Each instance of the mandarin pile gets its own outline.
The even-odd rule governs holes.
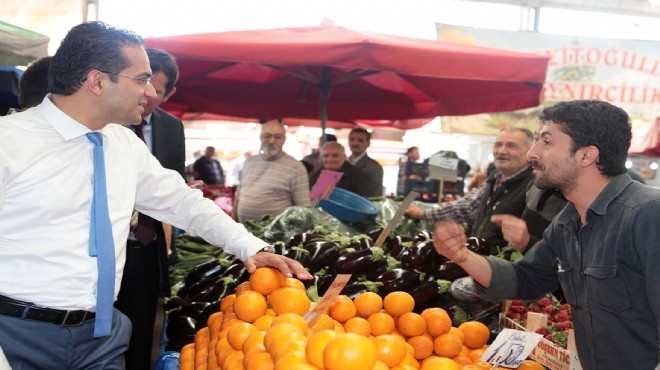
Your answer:
[[[490,331],[483,323],[470,321],[452,328],[450,316],[442,308],[430,308],[419,314],[413,312],[415,302],[410,294],[400,291],[392,292],[383,299],[372,293],[364,293],[353,299],[340,295],[334,300],[328,309],[310,326],[302,315],[314,306],[307,297],[303,285],[283,277],[277,270],[259,267],[248,284],[244,284],[236,294],[224,298],[220,304],[221,310],[210,316],[206,327],[197,331],[194,342],[183,346],[180,355],[180,370],[308,370],[389,369],[406,370],[489,369],[490,365],[479,361],[487,347]]]

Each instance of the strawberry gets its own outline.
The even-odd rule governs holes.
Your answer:
[[[554,311],[553,307],[549,305],[544,307],[543,308],[542,312],[549,315],[553,313]]]
[[[572,322],[567,320],[565,321],[561,321],[554,323],[554,327],[559,330],[563,330],[562,331],[572,328]]]
[[[512,306],[520,306],[524,305],[524,302],[521,300],[512,300]]]
[[[552,299],[549,297],[545,297],[540,299],[535,303],[538,304],[538,305],[543,307],[550,306],[552,303]]]
[[[528,309],[523,305],[512,305],[509,309],[510,312],[518,313],[522,314],[528,312]]]
[[[559,311],[553,315],[553,317],[554,321],[559,322],[568,321],[572,319],[571,314],[566,311]]]

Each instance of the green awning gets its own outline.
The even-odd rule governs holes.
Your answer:
[[[21,65],[27,65],[32,61],[48,55],[48,49],[49,37],[23,28],[0,21],[0,65],[8,65],[12,66]]]

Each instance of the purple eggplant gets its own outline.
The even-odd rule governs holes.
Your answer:
[[[411,269],[403,268],[396,268],[387,271],[379,275],[375,280],[375,281],[383,284],[378,287],[378,293],[383,296],[394,291],[410,291],[421,282],[419,273]]]
[[[198,301],[211,302],[220,300],[226,296],[234,293],[236,289],[236,284],[234,278],[230,276],[226,276],[219,279],[211,288],[211,289],[197,296],[193,297],[193,301]]]
[[[246,268],[243,263],[243,262],[236,258],[236,261],[229,266],[227,268],[223,274],[222,277],[232,276],[234,279],[237,285],[242,282],[246,281],[249,277],[249,273],[248,273]]]
[[[411,293],[416,303],[415,307],[421,310],[430,307],[429,302],[433,302],[439,295],[448,294],[452,282],[445,280],[428,280],[430,281],[425,281],[419,284],[412,289]]]
[[[380,248],[374,247],[367,249],[359,250],[352,252],[341,254],[334,266],[331,266],[332,270],[338,274],[353,274],[360,275],[364,274],[368,277],[374,277],[385,271],[387,268],[387,258],[385,258],[384,251]]]
[[[424,231],[419,231],[414,237],[414,241],[419,242],[429,241],[433,239],[433,233],[430,231],[422,230]]]
[[[328,290],[335,278],[335,276],[329,275],[314,275],[314,278],[309,280],[304,280],[303,283],[307,289],[308,289],[316,284],[318,294],[323,295]]]
[[[444,262],[440,265],[436,271],[434,271],[432,275],[437,279],[441,279],[446,280],[453,281],[457,279],[468,275],[460,266],[453,262],[448,260]]]
[[[187,295],[188,299],[196,296],[203,292],[208,292],[213,286],[216,282],[222,278],[222,276],[211,276],[199,280],[194,283],[188,287]],[[195,299],[192,300],[195,301]]]
[[[486,240],[482,238],[472,237],[467,238],[466,247],[472,251],[478,254],[483,255],[490,255],[490,247]]]
[[[407,249],[402,253],[400,258],[404,266],[413,269],[421,270],[426,272],[430,272],[436,269],[438,265],[446,259],[437,253],[431,240],[420,242]]]
[[[282,254],[286,257],[290,258],[299,262],[304,266],[308,266],[310,262],[310,252],[300,245],[297,245],[286,249],[287,250]]]
[[[400,260],[405,251],[415,245],[413,238],[405,236],[398,236],[391,239],[386,243],[385,249],[388,254],[396,259]]]
[[[342,289],[341,294],[347,296],[352,299],[363,293],[368,292],[378,292],[378,287],[382,285],[382,283],[365,280],[361,281],[351,281]]]
[[[360,234],[351,238],[349,242],[341,246],[341,250],[349,252],[353,251],[366,250],[370,249],[374,243],[371,238],[364,234]]]
[[[332,241],[322,240],[313,240],[304,244],[303,248],[309,252],[309,259],[308,264],[302,264],[311,270],[309,271],[317,271],[331,265],[331,264],[335,263],[339,256],[340,251],[338,245]]]
[[[213,259],[207,262],[202,263],[194,267],[187,275],[185,281],[185,285],[189,287],[198,281],[207,277],[220,275],[225,269],[218,260]]]
[[[305,243],[310,242],[316,240],[323,240],[324,238],[322,235],[314,233],[299,233],[292,236],[286,244],[286,247],[290,248],[293,247],[305,244]]]

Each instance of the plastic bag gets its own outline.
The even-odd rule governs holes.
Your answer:
[[[435,221],[431,220],[418,220],[404,215],[404,216],[394,230],[396,235],[405,236],[415,236],[420,231],[432,231]],[[371,201],[378,210],[375,220],[375,226],[384,227],[389,223],[398,209],[401,202],[396,201],[388,198],[380,201]],[[435,205],[416,201],[412,202],[424,209],[433,207]]]
[[[313,228],[318,225],[325,225],[328,229],[347,236],[355,235],[357,231],[326,212],[319,208],[314,208],[293,206],[288,208],[283,212],[275,217],[272,222],[264,228],[264,240],[270,243],[289,240],[295,234],[305,232]]]

